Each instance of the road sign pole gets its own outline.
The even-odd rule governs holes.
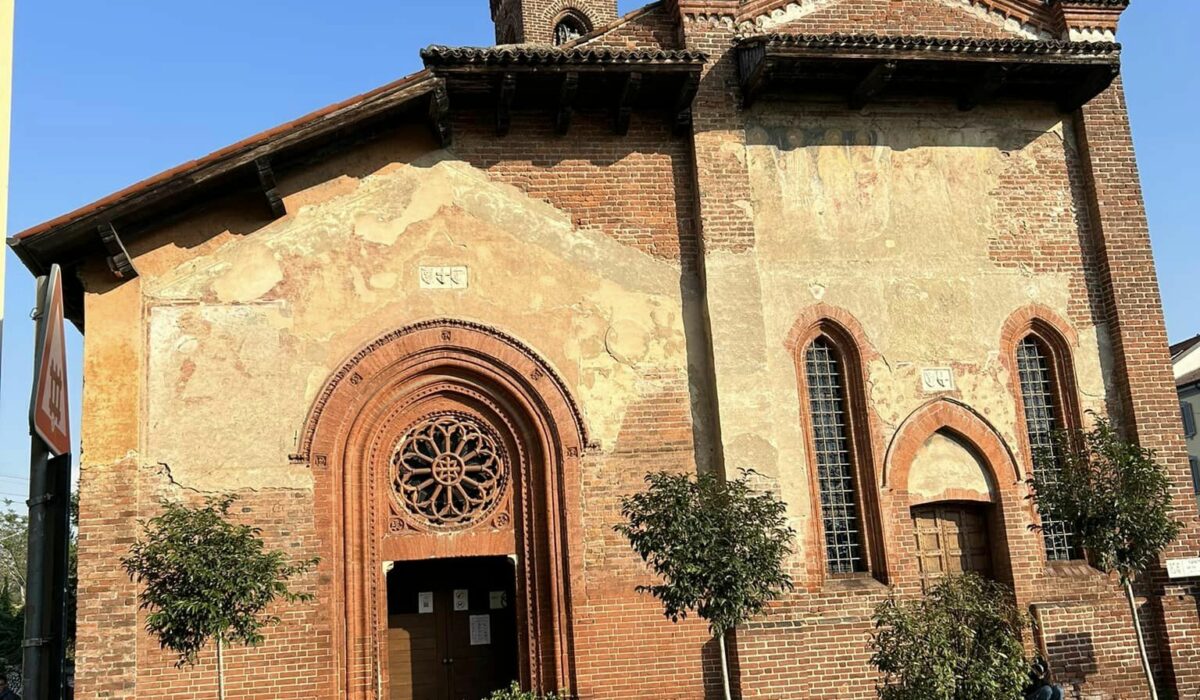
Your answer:
[[[27,700],[62,700],[64,684],[66,613],[67,556],[70,522],[70,480],[69,423],[66,413],[65,365],[60,272],[55,265],[49,276],[39,278],[35,362],[35,383],[31,405],[31,449],[25,638],[23,642],[23,697]],[[47,353],[55,356],[48,361]]]

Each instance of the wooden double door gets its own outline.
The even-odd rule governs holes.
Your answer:
[[[503,556],[396,563],[388,575],[388,673],[391,700],[481,700],[494,691],[505,687],[518,678],[518,643],[516,619],[515,572],[512,562]]]
[[[913,508],[912,513],[917,543],[920,572],[923,585],[928,587],[943,577],[972,572],[987,578],[993,578],[992,542],[989,534],[990,506],[982,504],[940,503]]]

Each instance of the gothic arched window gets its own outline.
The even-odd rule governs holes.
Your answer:
[[[1044,478],[1045,460],[1038,458],[1043,455],[1052,463],[1059,459],[1054,437],[1057,431],[1072,428],[1065,413],[1060,390],[1062,379],[1054,351],[1036,334],[1030,333],[1016,347],[1016,357],[1025,423],[1034,471]],[[1065,523],[1039,512],[1047,560],[1053,561],[1067,561],[1080,558],[1081,554],[1073,534]],[[1053,484],[1053,474],[1049,480]]]
[[[581,37],[590,31],[587,22],[581,17],[573,13],[567,13],[561,17],[555,26],[553,40],[555,46],[560,46]]]
[[[828,337],[822,334],[810,344],[805,353],[805,369],[815,464],[824,537],[827,571],[831,574],[848,574],[868,571],[868,563],[864,544],[862,510],[858,486],[854,439],[850,429],[851,420],[847,397],[846,373],[841,355]]]

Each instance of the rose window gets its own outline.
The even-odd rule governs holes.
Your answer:
[[[413,518],[434,529],[447,530],[464,529],[486,519],[499,504],[504,494],[508,476],[505,453],[494,433],[480,421],[462,414],[442,414],[426,418],[409,429],[397,447],[392,458],[393,486],[400,505]]]

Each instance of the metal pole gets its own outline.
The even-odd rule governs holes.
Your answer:
[[[28,501],[28,533],[25,638],[23,642],[23,697],[27,700],[61,700],[65,683],[64,672],[68,557],[70,482],[70,453],[53,459],[45,442],[36,434],[31,438],[30,463],[30,497]],[[46,308],[48,277],[38,279],[38,301],[35,357],[39,362],[44,350],[45,326],[51,313]]]
[[[53,652],[50,609],[51,605],[52,547],[48,546],[47,531],[50,525],[47,505],[52,497],[50,492],[49,453],[41,438],[34,436],[31,443],[31,457],[27,570],[27,588],[25,614],[25,638],[23,642],[23,697],[27,700],[50,700],[50,656]]]
[[[71,479],[71,453],[49,459],[48,469],[52,480],[52,499],[47,505],[48,532],[49,536],[48,546],[54,568],[51,583],[48,614],[52,641],[49,657],[49,691],[47,698],[57,700],[65,697],[67,641],[67,588],[69,573],[69,562]]]

